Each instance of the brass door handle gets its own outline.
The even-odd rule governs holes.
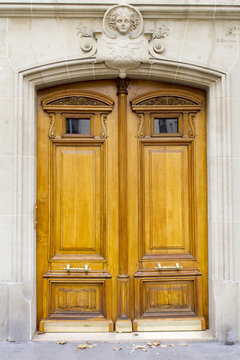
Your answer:
[[[72,268],[70,264],[67,264],[66,268],[63,269],[68,271],[66,272],[86,272],[86,273],[91,270],[87,264],[83,266],[85,267],[83,268]]]
[[[155,267],[155,269],[162,270],[178,270],[182,269],[182,266],[179,265],[179,263],[177,263],[173,266],[162,266],[159,262],[157,267]]]

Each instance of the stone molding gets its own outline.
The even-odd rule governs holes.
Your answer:
[[[193,0],[188,2],[188,4],[184,1],[162,1],[161,5],[158,1],[153,1],[147,5],[145,0],[131,1],[132,6],[133,5],[141,12],[145,19],[188,19],[224,19],[235,20],[240,19],[240,4],[239,0],[235,1],[235,5],[231,0],[225,0],[223,4],[219,4],[213,1],[203,1],[200,3]],[[17,1],[5,0],[0,3],[0,17],[65,17],[76,18],[98,18],[103,16],[107,9],[111,6],[116,5],[116,2],[108,1],[101,5],[92,0],[91,1],[87,0],[82,4],[78,2],[74,1],[67,3],[63,0],[59,0],[57,3],[53,0],[45,1],[40,4],[39,1],[32,1],[28,0],[24,1]]]
[[[224,73],[196,66],[165,60],[155,60],[152,64],[141,64],[138,68],[129,70],[128,74],[129,78],[137,78],[181,83],[187,85],[205,88],[208,92],[207,127],[208,187],[209,254],[209,278],[210,328],[214,333],[218,340],[222,340],[225,335],[218,331],[218,318],[224,311],[224,304],[218,307],[215,288],[216,281],[224,293],[226,284],[233,282],[232,208],[231,140],[231,118],[229,100],[230,96],[229,83],[229,76]],[[35,134],[35,112],[36,90],[41,87],[46,87],[69,82],[116,78],[119,71],[107,67],[104,63],[94,64],[90,58],[64,61],[47,64],[19,71],[16,79],[15,92],[15,145],[16,153],[12,164],[16,169],[16,176],[14,180],[14,209],[16,220],[12,235],[13,241],[12,245],[13,253],[12,267],[13,282],[32,284],[28,290],[27,303],[29,307],[26,314],[31,313],[31,328],[28,333],[34,332],[36,307],[35,292],[36,264],[36,238],[33,219],[34,206],[36,194],[36,169],[35,138],[30,138],[28,134]],[[228,327],[235,327],[230,323],[237,320],[237,312],[229,322]],[[27,146],[26,154],[22,152],[24,141]],[[237,290],[234,286],[233,291],[234,297]],[[27,335],[23,333],[22,338],[26,339]],[[236,333],[232,338],[236,339]]]

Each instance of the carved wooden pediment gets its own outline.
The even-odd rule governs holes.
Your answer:
[[[180,107],[198,110],[202,107],[202,99],[194,94],[189,93],[183,94],[183,91],[179,95],[178,91],[173,89],[173,91],[168,91],[167,93],[163,90],[156,91],[149,93],[144,94],[139,97],[134,98],[131,102],[133,110],[136,110],[146,108],[146,109],[150,107],[152,108],[160,108],[166,107],[166,109],[170,109],[170,107],[173,109],[177,107]]]
[[[140,105],[197,105],[196,102],[176,96],[159,96],[149,99],[145,100],[137,104]]]
[[[102,110],[103,108],[107,111],[111,111],[114,103],[110,97],[94,92],[86,91],[68,90],[67,92],[63,91],[57,92],[52,95],[47,97],[42,100],[42,105],[44,109],[48,111],[70,109],[87,109],[91,108],[94,110]]]
[[[107,106],[107,104],[102,101],[86,97],[80,96],[71,96],[67,97],[55,100],[47,104],[50,105],[74,105],[72,106],[79,105],[84,105],[97,106],[95,105],[103,106]]]

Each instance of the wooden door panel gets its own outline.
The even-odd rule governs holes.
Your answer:
[[[56,197],[53,201],[53,206],[52,211],[55,227],[53,227],[53,236],[52,238],[54,251],[53,256],[66,254],[77,255],[85,254],[90,255],[103,255],[103,245],[105,232],[104,227],[105,222],[104,215],[105,200],[104,195],[105,182],[104,175],[104,155],[103,144],[96,144],[95,146],[80,144],[73,146],[70,144],[63,145],[57,144],[53,153],[53,184],[54,188],[53,193]]]
[[[159,280],[149,279],[142,284],[143,288],[142,290],[143,292],[143,312],[142,316],[151,316],[170,315],[170,314],[174,315],[181,312],[186,314],[193,315],[195,314],[194,309],[195,304],[194,301],[194,280],[182,280],[182,278],[173,280],[167,278],[163,280]]]
[[[206,325],[203,315],[203,307],[201,294],[202,292],[202,278],[200,273],[186,272],[185,270],[184,274],[170,273],[158,275],[145,273],[144,275],[140,273],[136,274],[135,283],[135,311],[134,330],[138,331],[175,330],[190,330],[201,330],[205,329]]]
[[[78,318],[80,314],[84,314],[85,317],[87,313],[91,313],[91,316],[102,313],[101,303],[102,293],[102,285],[82,284],[68,284],[67,285],[65,281],[63,284],[58,284],[53,286],[52,305],[52,309],[51,314],[54,315],[64,315],[77,313]]]
[[[142,181],[140,192],[142,207],[141,205],[142,214],[141,218],[142,222],[142,238],[141,242],[142,248],[142,256],[149,256],[158,254],[170,254],[189,253],[193,246],[193,238],[192,213],[193,209],[191,196],[192,182],[191,170],[192,166],[191,143],[174,144],[146,144],[142,143],[141,146],[142,155],[141,160],[141,167],[142,171],[141,175]]]
[[[44,275],[44,290],[48,295],[43,301],[44,309],[44,319],[40,323],[40,330],[48,332],[71,331],[71,332],[84,331],[113,331],[111,300],[111,284],[112,280],[110,275],[106,273],[92,273],[88,275],[72,273],[66,278],[63,273]]]

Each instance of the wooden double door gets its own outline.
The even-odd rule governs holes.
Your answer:
[[[37,148],[37,304],[39,329],[44,332],[115,331],[203,330],[208,326],[207,263],[206,144],[205,115],[205,91],[187,87],[151,81],[119,79],[115,80],[83,82],[40,90],[38,95]]]

